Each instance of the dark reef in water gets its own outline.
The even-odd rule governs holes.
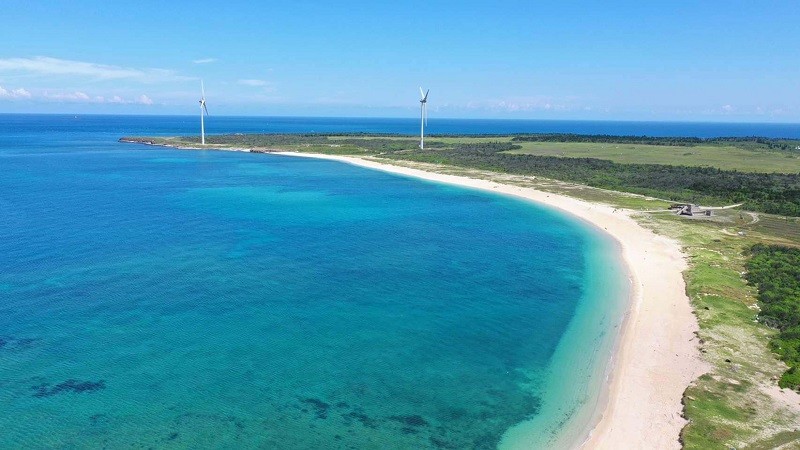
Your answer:
[[[31,347],[35,343],[40,339],[36,338],[17,338],[10,336],[0,336],[0,349],[6,349],[10,350],[15,349],[22,349]]]
[[[105,414],[95,414],[89,417],[89,422],[92,427],[98,427],[107,426],[110,422],[110,417]]]
[[[318,399],[312,398],[308,398],[304,399],[301,399],[301,402],[310,406],[314,408],[317,419],[326,419],[330,405],[327,403]]]
[[[401,415],[388,417],[390,419],[399,422],[404,425],[410,427],[415,427],[428,426],[429,424],[424,418],[418,415],[407,415],[405,416]]]
[[[98,391],[105,388],[105,381],[101,380],[96,382],[88,381],[81,381],[73,379],[70,379],[53,386],[47,383],[45,383],[31,387],[35,391],[33,396],[39,398],[48,397],[63,393],[70,392],[78,393]]]
[[[365,427],[375,429],[373,428],[377,428],[377,422],[362,412],[358,411],[352,411],[346,414],[342,414],[342,416],[348,424],[355,420],[361,423]]]
[[[537,413],[540,407],[540,399],[532,395],[526,395],[510,397],[504,390],[492,389],[489,393],[489,399],[480,402],[483,408],[470,412],[463,408],[442,408],[437,415],[426,416],[409,410],[407,414],[381,415],[370,415],[366,413],[371,410],[344,401],[298,396],[295,407],[317,420],[342,420],[347,430],[346,434],[333,436],[334,441],[347,441],[363,433],[363,427],[389,434],[398,432],[405,435],[406,442],[416,442],[416,448],[426,448],[446,450],[468,448],[484,450],[495,449],[509,425],[528,419]],[[454,422],[466,427],[472,432],[463,437],[446,426]],[[496,413],[505,404],[514,406],[504,417]],[[314,430],[316,426],[313,422],[309,424],[309,430]]]
[[[219,425],[223,425],[232,429],[238,434],[242,433],[245,429],[245,422],[237,416],[190,412],[186,412],[179,415],[173,420],[176,428],[199,423],[215,423]]]
[[[429,440],[432,446],[438,449],[456,449],[456,446],[442,439],[438,438],[434,436],[430,436]]]

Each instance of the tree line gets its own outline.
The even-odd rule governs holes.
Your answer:
[[[759,320],[766,325],[778,329],[779,333],[771,338],[770,347],[789,367],[778,382],[781,388],[800,389],[800,249],[773,245],[756,244],[750,250],[750,258],[746,264],[747,273],[746,278],[750,284],[757,286],[760,311]]]

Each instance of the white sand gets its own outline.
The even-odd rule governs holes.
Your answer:
[[[592,422],[593,428],[556,445],[592,449],[661,449],[680,448],[679,433],[686,422],[682,417],[682,395],[688,384],[705,370],[694,334],[698,327],[687,297],[682,272],[687,266],[678,242],[657,235],[637,224],[628,211],[537,190],[459,176],[447,175],[385,164],[354,157],[278,152],[286,155],[329,159],[374,169],[518,197],[546,205],[578,217],[605,231],[618,241],[631,278],[631,302],[611,367],[607,390],[602,395]],[[529,448],[523,435],[504,438],[503,447]]]

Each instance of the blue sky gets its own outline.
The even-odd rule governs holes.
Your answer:
[[[0,112],[45,112],[147,114],[195,114],[203,78],[210,113],[221,115],[371,116],[400,117],[418,113],[418,86],[430,88],[429,117],[637,120],[739,121],[793,122],[800,120],[800,5],[799,1],[504,1],[308,2],[180,2],[139,0],[134,2],[5,0],[0,7]]]

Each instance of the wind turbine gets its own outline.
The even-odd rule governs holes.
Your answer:
[[[421,97],[420,101],[421,107],[421,132],[420,149],[424,149],[424,128],[427,123],[427,100],[429,89],[427,91],[423,91],[422,87],[420,87],[420,93]]]
[[[203,81],[201,79],[201,92],[202,96],[199,102],[200,106],[201,126],[201,144],[205,146],[204,118],[204,114],[207,117],[208,113],[206,106],[206,102],[205,98]]]

